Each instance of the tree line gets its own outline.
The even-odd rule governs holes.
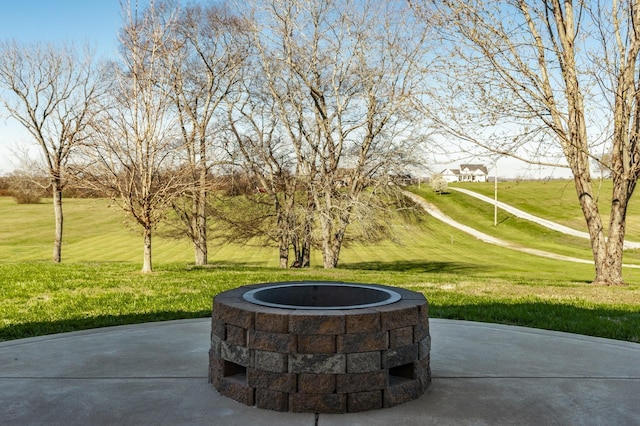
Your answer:
[[[118,35],[120,58],[97,64],[88,53],[68,45],[1,43],[0,83],[12,96],[6,96],[5,107],[40,144],[53,199],[56,222],[54,261],[60,262],[63,224],[62,193],[67,184],[112,196],[141,228],[144,242],[143,272],[152,271],[152,232],[172,209],[181,223],[181,230],[193,243],[196,265],[206,265],[210,219],[227,225],[227,236],[239,241],[261,236],[277,242],[281,266],[308,266],[312,247],[322,249],[324,268],[336,268],[347,229],[353,221],[376,222],[370,208],[384,209],[394,201],[389,176],[410,162],[423,140],[420,128],[411,129],[416,114],[410,103],[416,100],[426,32],[407,22],[413,16],[405,5],[373,2],[257,2],[239,11],[220,4],[183,6],[171,1],[154,1],[141,10],[129,2],[122,5],[123,22]],[[248,176],[255,184],[254,207],[228,199],[222,204],[211,200],[220,186],[214,176]]]
[[[40,147],[53,198],[56,221],[54,260],[60,262],[62,235],[62,191],[69,181],[113,196],[144,231],[144,271],[152,271],[152,232],[172,209],[194,246],[196,264],[206,265],[210,220],[225,224],[235,239],[254,238],[258,231],[278,245],[281,265],[308,266],[311,247],[322,250],[324,268],[336,268],[347,231],[354,224],[372,220],[371,233],[384,229],[371,217],[402,199],[389,180],[432,152],[462,150],[517,157],[536,164],[559,165],[559,158],[573,173],[576,192],[589,230],[596,269],[595,284],[621,284],[626,209],[640,174],[640,152],[638,147],[640,18],[637,0],[611,3],[550,0],[536,1],[442,1],[254,0],[241,3],[204,3],[182,7],[176,0],[152,1],[144,8],[122,1],[122,23],[118,35],[120,56],[108,62],[95,62],[90,54],[67,45],[0,43],[0,85],[5,109],[27,130]],[[231,199],[211,203],[216,190],[213,176],[240,174],[255,180],[256,193],[251,204]],[[604,227],[592,179],[594,162],[613,179],[613,194],[608,226]]]

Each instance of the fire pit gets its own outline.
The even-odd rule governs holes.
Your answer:
[[[430,341],[426,300],[422,294],[402,289],[380,285],[306,281],[250,285],[218,294],[213,305],[209,380],[221,394],[245,404],[278,411],[329,413],[353,412],[394,406],[419,397],[429,385],[431,378],[429,366]]]

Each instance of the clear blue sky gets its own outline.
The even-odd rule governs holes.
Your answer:
[[[97,57],[115,57],[117,50],[117,31],[121,24],[120,0],[0,0],[0,40],[15,40],[19,42],[74,42],[79,49],[87,45],[93,47]],[[18,166],[11,151],[17,146],[34,146],[23,142],[31,140],[23,129],[12,120],[8,120],[6,112],[0,106],[0,175],[9,172]]]
[[[95,48],[95,52],[98,57],[115,57],[117,53],[117,31],[121,24],[120,0],[0,0],[0,40],[14,39],[19,42],[75,42],[78,48],[87,43]],[[31,139],[21,127],[11,120],[7,120],[6,112],[0,106],[0,175],[7,173],[18,167],[12,151],[17,146],[30,146],[35,149],[30,152],[37,153],[38,149],[26,142]],[[511,174],[506,171],[515,170],[516,174],[528,166],[520,164],[509,165],[512,160],[502,158],[500,175]],[[475,160],[462,162],[484,163],[489,166],[490,161]],[[142,8],[149,0],[137,0]],[[190,0],[183,0],[182,3],[190,3]],[[135,4],[136,0],[130,2]]]
[[[114,56],[116,51],[117,32],[121,21],[119,0],[0,0],[0,39],[14,39],[20,42],[49,41],[54,42],[74,42],[80,47],[87,43],[95,47],[97,56]]]

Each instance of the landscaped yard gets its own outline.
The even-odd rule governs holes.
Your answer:
[[[53,231],[50,204],[16,205],[11,198],[0,198],[0,339],[9,339],[88,328],[148,321],[209,316],[211,312],[211,299],[217,292],[245,284],[272,281],[315,279],[389,284],[423,292],[430,303],[430,316],[523,325],[640,342],[640,269],[625,269],[626,287],[595,287],[589,284],[594,275],[592,266],[535,257],[484,243],[425,216],[421,222],[408,225],[399,222],[394,224],[400,244],[388,242],[364,246],[355,244],[344,248],[339,269],[323,270],[317,252],[312,259],[312,269],[277,269],[277,251],[273,249],[233,246],[211,247],[210,268],[192,267],[192,250],[187,242],[160,238],[154,240],[155,273],[147,275],[139,274],[142,243],[134,228],[127,229],[118,210],[108,208],[105,200],[65,200],[66,221],[63,264],[55,265],[49,262]],[[579,243],[568,242],[565,251],[588,255],[588,249]],[[535,233],[527,239],[527,226],[517,236],[519,243],[534,242]],[[563,242],[545,241],[548,251],[562,246]],[[493,222],[491,218],[472,218],[470,223]],[[451,200],[451,211],[460,208]]]

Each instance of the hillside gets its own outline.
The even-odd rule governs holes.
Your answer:
[[[504,202],[527,212],[578,230],[586,231],[586,227],[572,180],[551,180],[549,181],[521,181],[499,182],[498,187],[498,199]],[[627,214],[627,238],[631,240],[640,241],[640,200],[636,193],[631,200]],[[595,181],[594,186],[597,190],[598,203],[605,227],[608,226],[609,208],[611,200],[611,180]],[[471,190],[493,198],[494,194],[494,183],[457,183],[451,185]]]
[[[549,259],[486,243],[426,215],[411,223],[394,220],[395,240],[374,244],[353,244],[344,248],[339,269],[322,270],[318,250],[313,252],[311,269],[278,269],[277,249],[234,245],[210,246],[210,268],[193,268],[191,247],[187,241],[164,238],[158,235],[154,238],[155,274],[140,275],[141,239],[135,227],[126,226],[121,210],[109,208],[106,200],[69,199],[65,201],[66,222],[62,265],[50,262],[53,234],[53,214],[50,204],[18,205],[13,199],[0,197],[0,297],[0,340],[129,323],[205,316],[210,315],[211,297],[221,291],[248,283],[295,280],[322,280],[388,284],[423,292],[430,302],[429,314],[434,317],[512,324],[638,341],[638,320],[640,269],[624,268],[628,287],[602,287],[589,285],[594,277],[593,265]],[[549,234],[540,239],[539,228],[501,214],[499,227],[494,227],[492,206],[462,195],[438,196],[424,189],[424,196],[437,203],[450,215],[458,215],[468,224],[527,245],[541,245],[549,250],[563,250],[572,255],[589,258],[589,249],[582,242],[563,240],[561,235]]]
[[[481,277],[498,272],[501,276],[516,277],[537,269],[536,279],[544,279],[562,268],[570,280],[575,274],[585,280],[591,280],[593,271],[590,265],[565,265],[556,261],[542,259],[483,243],[464,233],[424,216],[419,222],[409,224],[398,221],[392,225],[395,229],[396,241],[388,241],[376,244],[347,244],[342,251],[340,267],[352,269],[402,268],[430,271],[465,271],[470,275]],[[65,204],[65,229],[63,251],[63,262],[126,262],[137,263],[141,261],[142,244],[139,230],[125,219],[119,208],[109,207],[107,200],[85,199],[66,199]],[[564,235],[500,212],[498,228],[493,226],[493,206],[460,193],[452,193],[439,196],[424,187],[415,191],[438,206],[456,220],[481,231],[523,246],[587,260],[592,259],[588,241]],[[52,246],[53,224],[51,205],[45,201],[37,205],[18,205],[10,198],[0,196],[0,262],[49,261]],[[530,207],[536,214],[571,225],[576,225],[579,220],[570,218],[580,213],[567,196],[566,183],[523,182],[518,186],[514,183],[505,184],[505,189],[500,188],[500,198],[525,208]],[[276,267],[278,261],[276,248],[245,247],[228,244],[210,246],[210,262],[215,265],[246,265]],[[156,236],[154,240],[154,262],[158,264],[169,263],[191,263],[193,256],[190,242]],[[628,251],[625,256],[625,263],[640,263],[640,252]],[[473,190],[488,193],[493,190],[492,185],[470,184]],[[320,253],[314,250],[311,265],[321,265]],[[530,200],[535,193],[545,202],[534,203]],[[629,219],[636,222],[640,215],[635,209]],[[514,187],[525,189],[519,193]]]

